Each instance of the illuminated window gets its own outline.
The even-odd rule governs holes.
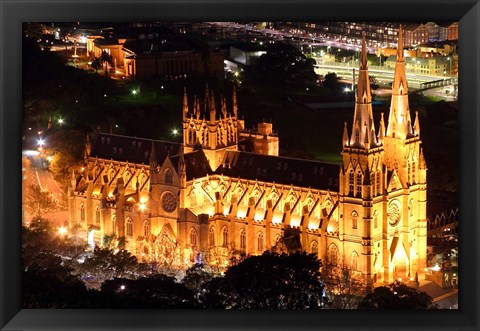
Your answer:
[[[361,172],[358,172],[356,178],[356,195],[361,195],[362,189],[362,176]]]
[[[80,218],[83,223],[85,220],[85,205],[82,203],[80,207]]]
[[[195,229],[193,227],[190,232],[190,244],[192,248],[196,247],[197,239],[197,234]]]
[[[245,250],[246,248],[246,234],[245,230],[241,230],[240,235],[240,248],[241,250]]]
[[[353,211],[352,214],[352,227],[353,229],[357,229],[358,225],[358,213],[355,211]]]
[[[210,246],[215,246],[215,232],[214,227],[211,227],[209,231],[209,242]]]
[[[258,252],[263,252],[264,248],[264,237],[262,232],[260,232],[257,237],[257,248]]]
[[[315,255],[316,257],[318,254],[318,245],[317,241],[313,241],[311,244],[311,253]]]
[[[144,225],[144,235],[145,237],[149,237],[150,233],[150,222],[149,220],[145,220]]]
[[[100,224],[100,206],[98,205],[96,206],[95,215],[95,220],[97,224]]]
[[[126,225],[126,235],[131,236],[133,236],[133,220],[131,218],[127,218]]]
[[[353,271],[357,271],[358,269],[357,260],[358,262],[358,253],[354,252],[352,254],[352,262],[351,267]]]
[[[224,227],[222,233],[222,237],[223,241],[222,242],[222,246],[226,247],[228,244],[228,231],[227,227]]]
[[[349,174],[349,193],[352,194],[354,193],[354,173],[352,169]]]
[[[329,253],[328,258],[329,262],[333,265],[337,265],[338,261],[338,249],[336,245],[335,244],[331,244],[329,248]]]
[[[117,228],[116,215],[114,215],[116,214],[112,215],[112,233],[116,235],[117,233]]]

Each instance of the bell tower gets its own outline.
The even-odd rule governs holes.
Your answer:
[[[387,129],[384,139],[385,163],[387,171],[387,202],[386,211],[387,220],[385,234],[388,238],[388,248],[390,255],[388,262],[390,266],[390,278],[412,278],[416,273],[423,274],[426,263],[426,192],[427,188],[426,177],[427,170],[420,139],[420,127],[418,111],[415,115],[415,121],[413,127],[410,113],[404,54],[403,49],[403,33],[401,25],[399,31],[396,63],[392,88],[392,97]]]
[[[188,98],[186,89],[184,90],[183,105],[183,132],[184,152],[188,153],[201,146],[203,150],[213,171],[215,171],[220,164],[226,151],[237,151],[238,147],[239,127],[237,115],[236,92],[234,88],[233,93],[233,101],[230,110],[224,97],[220,96],[220,110],[217,111],[217,100],[213,91],[209,91],[207,84],[204,98],[201,100],[194,96],[193,101],[193,105],[190,109],[188,102]]]
[[[378,211],[382,209],[382,198],[384,174],[383,160],[384,152],[382,142],[382,128],[384,124],[380,123],[380,131],[379,136],[376,135],[372,109],[372,100],[368,70],[365,34],[363,34],[361,58],[355,97],[355,108],[350,135],[348,131],[348,126],[345,121],[343,136],[342,164],[340,168],[340,196],[343,216],[340,221],[339,240],[343,251],[344,261],[348,265],[353,255],[360,258],[358,267],[366,276],[371,286],[376,278],[375,265],[376,261],[375,248],[379,239],[377,235],[379,226]]]

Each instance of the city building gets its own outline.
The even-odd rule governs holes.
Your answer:
[[[343,143],[342,162],[337,164],[278,156],[278,141],[269,123],[260,124],[254,138],[253,152],[242,151],[239,147],[240,140],[248,136],[239,117],[236,93],[232,94],[231,103],[217,97],[207,88],[203,98],[189,98],[185,90],[183,102],[183,144],[99,133],[93,143],[87,142],[85,171],[73,174],[68,193],[69,227],[84,230],[86,240],[91,246],[102,245],[105,238],[112,234],[119,238],[119,244],[142,260],[154,260],[166,266],[185,268],[199,262],[223,268],[235,257],[241,255],[256,255],[271,249],[281,250],[293,242],[300,248],[330,263],[348,266],[355,272],[365,275],[370,284],[388,283],[399,278],[406,279],[425,274],[427,249],[426,190],[426,166],[421,145],[419,116],[410,114],[402,33],[400,29],[390,111],[385,122],[383,114],[376,130],[373,117],[365,35],[363,39],[353,121],[337,131]]]
[[[412,58],[405,58],[405,65],[408,72],[412,73],[430,75],[441,76],[450,75],[454,74],[454,61],[453,57],[437,56],[433,56],[425,58],[420,57]],[[385,66],[392,69],[396,67],[396,63],[397,61],[395,56],[389,56],[385,62]]]

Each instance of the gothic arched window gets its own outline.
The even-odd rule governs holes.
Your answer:
[[[215,231],[214,227],[211,227],[209,231],[209,242],[210,246],[215,246]]]
[[[149,237],[150,233],[150,222],[149,220],[145,220],[144,225],[144,235],[145,237]]]
[[[353,196],[354,190],[354,172],[352,169],[349,174],[349,194],[352,194]]]
[[[257,249],[260,253],[264,251],[264,237],[262,232],[259,232],[257,238]]]
[[[358,213],[355,211],[353,211],[352,214],[352,227],[353,229],[357,229],[358,225]]]
[[[167,169],[165,172],[165,183],[168,184],[172,184],[173,182],[173,177],[172,173],[170,169]]]
[[[97,224],[100,224],[101,218],[100,220],[101,215],[100,210],[100,206],[98,205],[96,206],[95,215],[95,220]]]
[[[80,219],[83,223],[85,220],[85,204],[82,203],[80,206]]]
[[[126,235],[129,236],[133,236],[133,220],[129,217],[128,219],[127,217],[126,226]]]
[[[361,195],[362,183],[362,175],[360,171],[358,173],[357,171],[356,182],[356,195]]]
[[[329,261],[332,265],[337,265],[338,261],[338,249],[336,245],[332,243],[329,248],[328,262]]]
[[[352,261],[351,268],[353,271],[357,271],[358,269],[358,264],[357,266],[358,260],[358,253],[354,252],[352,254]]]
[[[190,244],[192,248],[195,248],[197,243],[197,233],[195,229],[193,227],[190,232]]]
[[[117,233],[117,227],[116,216],[114,213],[112,216],[112,233],[116,235]]]
[[[311,246],[311,253],[315,255],[316,257],[318,254],[318,245],[317,241],[312,241]]]
[[[245,230],[241,230],[240,235],[240,249],[242,250],[246,250],[246,234]]]
[[[228,228],[226,227],[224,227],[222,231],[222,246],[226,247],[228,244]]]
[[[375,228],[379,227],[378,226],[378,211],[374,211],[373,217],[374,227]]]

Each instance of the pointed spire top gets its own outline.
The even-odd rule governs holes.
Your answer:
[[[152,141],[152,145],[150,155],[150,166],[152,170],[156,169],[157,167],[157,161],[156,154],[155,143],[156,142]]]
[[[385,135],[385,125],[384,118],[384,114],[382,111],[381,116],[379,128],[378,138],[378,142],[381,144],[383,143],[383,139]]]
[[[188,111],[188,106],[187,91],[185,86],[184,88],[183,105],[183,120],[185,121],[186,118],[189,110]]]
[[[404,59],[403,39],[403,34],[402,25],[400,24],[399,28],[398,37],[397,56],[397,61],[403,61]]]
[[[343,146],[349,146],[348,134],[347,123],[348,122],[344,122],[344,126],[343,139]]]
[[[234,84],[233,86],[233,94],[232,98],[233,104],[233,109],[234,117],[237,118],[238,116],[238,105],[237,101],[236,88]]]
[[[420,126],[418,114],[418,111],[416,111],[414,127],[415,134],[418,136],[420,135]]]
[[[361,57],[360,66],[360,70],[366,70],[368,69],[367,64],[367,52],[366,41],[366,37],[365,32],[362,32],[362,42]]]

